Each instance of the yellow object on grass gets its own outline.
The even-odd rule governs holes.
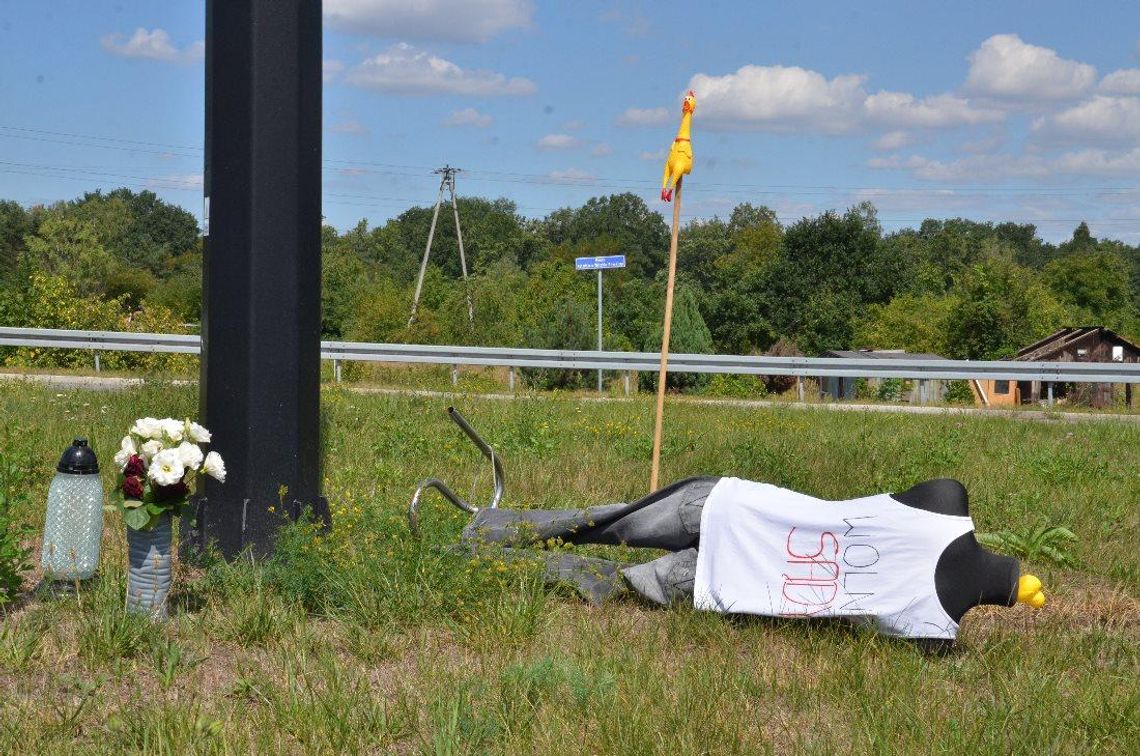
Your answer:
[[[1035,576],[1027,574],[1019,578],[1017,598],[1018,602],[1027,604],[1035,608],[1040,608],[1045,604],[1046,600],[1043,590],[1043,586],[1040,580]]]

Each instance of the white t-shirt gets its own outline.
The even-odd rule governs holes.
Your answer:
[[[935,570],[941,553],[953,540],[974,529],[971,518],[939,514],[908,506],[884,494],[842,501],[827,501],[767,484],[725,477],[712,489],[703,508],[693,599],[697,609],[785,617],[845,617],[872,622],[879,631],[894,636],[955,639],[959,626],[945,611],[936,593]]]

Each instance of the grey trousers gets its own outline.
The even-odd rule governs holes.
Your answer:
[[[523,510],[489,509],[480,511],[463,532],[463,542],[472,547],[491,545],[503,547],[509,556],[522,556],[519,548],[549,542],[613,545],[662,549],[673,552],[640,565],[627,566],[611,561],[562,552],[542,552],[549,581],[568,584],[589,601],[597,603],[631,589],[653,603],[668,605],[692,596],[697,557],[701,516],[705,499],[720,478],[692,478],[680,481],[631,503],[601,505],[578,510]]]

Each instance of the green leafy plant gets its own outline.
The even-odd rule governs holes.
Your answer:
[[[0,607],[14,600],[22,588],[24,573],[33,568],[30,560],[31,548],[25,545],[32,535],[33,529],[31,525],[19,521],[14,512],[28,501],[23,484],[25,472],[21,466],[0,451]]]
[[[899,378],[888,378],[883,380],[876,392],[875,398],[881,401],[896,402],[900,401],[903,393],[903,380]]]
[[[1019,533],[1008,529],[992,533],[979,533],[976,537],[980,543],[992,549],[1010,554],[1031,562],[1045,561],[1067,569],[1077,567],[1077,560],[1069,551],[1067,545],[1078,541],[1077,536],[1068,528],[1061,526],[1040,526],[1030,531]]]

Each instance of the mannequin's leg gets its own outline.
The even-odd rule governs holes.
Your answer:
[[[463,532],[463,539],[468,542],[507,545],[525,545],[555,539],[577,544],[624,544],[635,547],[659,548],[674,551],[693,547],[698,543],[701,512],[705,499],[719,478],[693,478],[680,481],[629,504],[602,505],[580,510],[519,510],[489,509],[480,511]]]
[[[657,604],[668,606],[680,601],[692,601],[697,558],[697,548],[691,548],[666,555],[652,561],[630,567],[622,568],[620,572],[630,586],[642,597]]]
[[[500,554],[508,560],[541,558],[544,564],[544,579],[549,584],[569,585],[585,600],[596,605],[616,596],[628,593],[631,589],[647,601],[664,606],[692,599],[697,555],[697,549],[692,548],[666,555],[646,563],[627,567],[613,561],[564,552],[536,552],[505,548]]]

